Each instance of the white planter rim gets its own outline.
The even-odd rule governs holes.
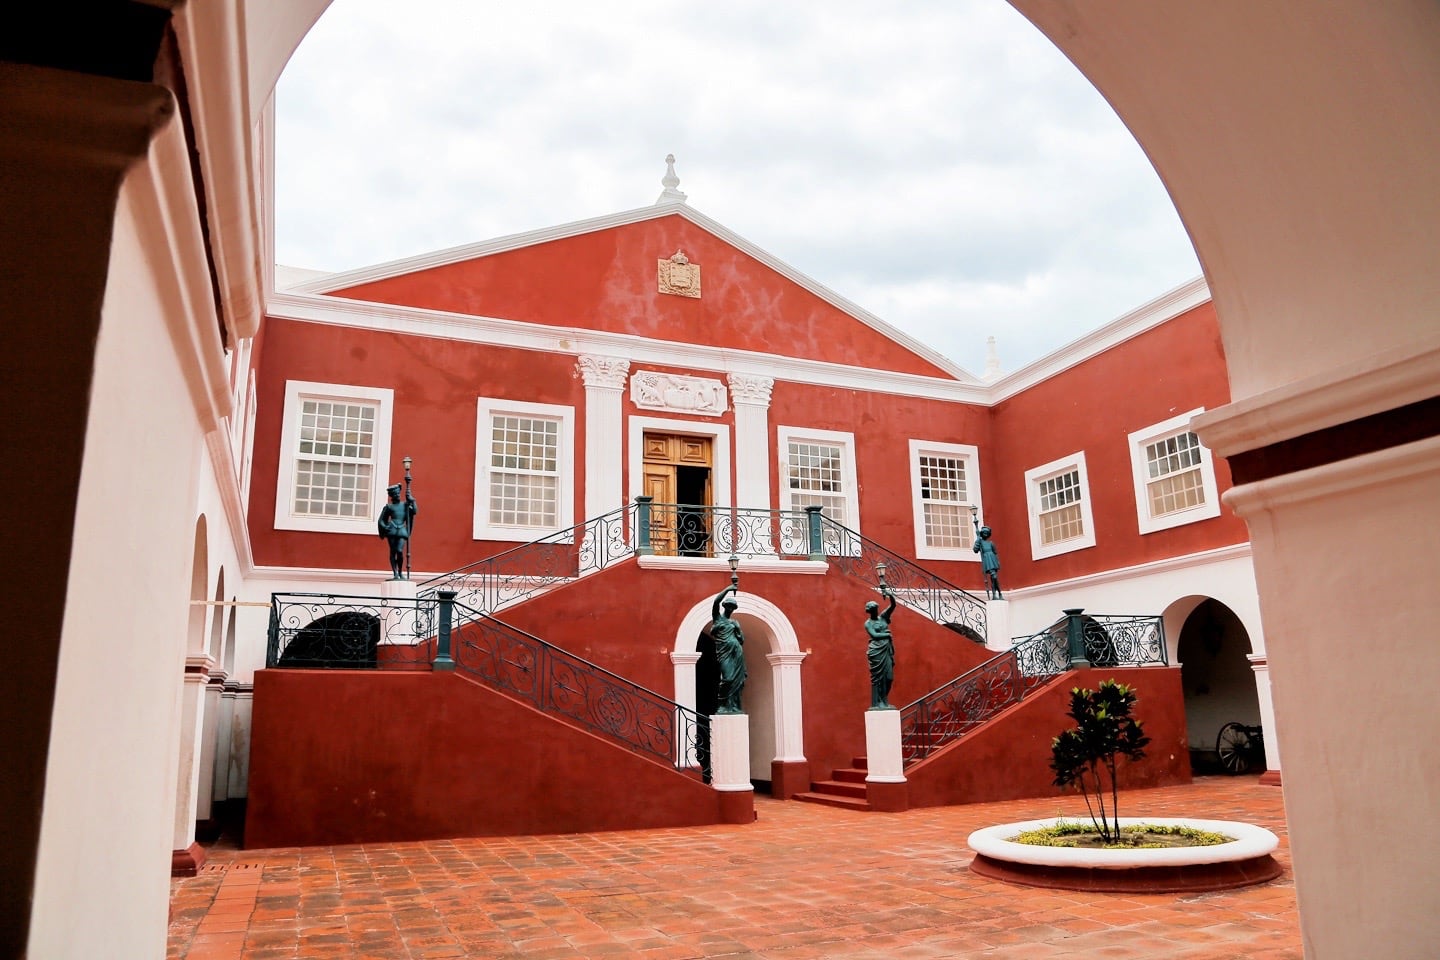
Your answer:
[[[1278,837],[1268,829],[1244,822],[1190,818],[1144,817],[1122,817],[1119,821],[1122,828],[1146,824],[1161,826],[1181,826],[1235,837],[1231,842],[1207,846],[1129,849],[1093,849],[1039,846],[1014,842],[1009,838],[1026,831],[1045,828],[1061,822],[1086,824],[1088,817],[1059,817],[997,825],[977,830],[969,835],[967,843],[976,853],[999,861],[1056,867],[1102,869],[1128,869],[1138,867],[1169,867],[1220,863],[1247,860],[1271,854],[1278,846]]]

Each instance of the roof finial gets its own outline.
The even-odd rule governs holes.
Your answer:
[[[666,173],[661,182],[664,189],[657,200],[656,204],[671,203],[684,203],[688,196],[678,189],[680,181],[675,171],[675,157],[672,153],[667,155],[665,159],[667,166]]]
[[[988,381],[999,377],[1002,372],[998,351],[996,338],[992,335],[986,338],[987,353],[985,366],[982,379]]]

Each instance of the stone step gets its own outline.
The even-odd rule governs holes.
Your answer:
[[[861,811],[869,811],[871,807],[867,800],[844,796],[813,792],[802,792],[793,795],[792,799],[850,810]]]
[[[865,799],[867,790],[863,780],[859,783],[834,780],[812,782],[811,792],[828,795],[833,795]]]
[[[860,768],[840,768],[833,771],[832,780],[849,783],[863,783],[868,775],[868,770]]]

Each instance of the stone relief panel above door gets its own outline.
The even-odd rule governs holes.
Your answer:
[[[642,371],[634,374],[630,381],[632,402],[641,409],[719,416],[726,411],[728,404],[727,389],[720,380]]]

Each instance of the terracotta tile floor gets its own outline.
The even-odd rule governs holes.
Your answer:
[[[965,836],[979,826],[1057,814],[1084,815],[1079,796],[876,814],[757,797],[758,822],[744,826],[243,851],[215,849],[199,877],[172,882],[169,957],[193,960],[279,960],[283,958],[355,958],[359,960],[423,960],[454,957],[627,958],[670,960],[717,957],[798,960],[813,958],[1120,958],[1302,960],[1281,790],[1244,778],[1198,778],[1193,786],[1122,793],[1121,815],[1187,815],[1258,822],[1279,834],[1283,876],[1270,884],[1211,894],[1129,896],[1038,890],[972,876]]]

